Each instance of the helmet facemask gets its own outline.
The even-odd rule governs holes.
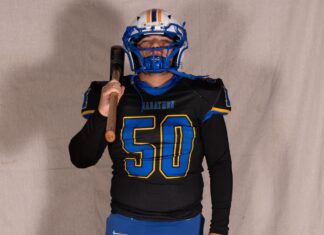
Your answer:
[[[182,26],[173,22],[163,25],[162,23],[154,25],[149,25],[144,24],[146,27],[140,27],[136,25],[131,26],[127,27],[123,37],[123,41],[126,52],[130,61],[131,69],[136,73],[145,72],[158,73],[168,71],[169,69],[178,70],[181,64],[182,54],[184,50],[188,48],[187,38],[186,31],[184,28],[184,23]],[[173,41],[170,45],[161,47],[157,47],[139,48],[137,44],[142,38],[151,35],[158,35],[165,36],[173,40]],[[149,51],[149,56],[143,56],[143,54],[148,53]]]

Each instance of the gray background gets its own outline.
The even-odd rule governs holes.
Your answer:
[[[186,20],[189,39],[189,49],[185,55],[183,70],[196,74],[209,74],[213,77],[221,77],[229,91],[233,110],[226,118],[233,161],[234,185],[233,201],[230,220],[230,234],[270,235],[275,234],[324,234],[323,198],[324,194],[323,163],[324,80],[323,76],[324,2],[320,0],[208,0],[154,1],[63,0],[47,1],[37,0],[0,0],[0,207],[0,230],[3,235],[27,234],[32,235],[74,235],[104,234],[106,217],[109,212],[110,162],[107,152],[96,166],[84,170],[76,169],[70,162],[68,152],[68,142],[85,122],[80,115],[83,94],[92,80],[107,80],[109,73],[109,50],[111,45],[120,44],[123,31],[139,12],[154,7],[167,9],[180,21]],[[204,213],[206,220],[205,228],[208,232],[211,208],[210,202],[208,172],[205,170]]]

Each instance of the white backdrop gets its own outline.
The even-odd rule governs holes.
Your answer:
[[[109,73],[109,49],[112,44],[120,44],[125,26],[133,20],[138,13],[148,8],[157,7],[169,10],[181,21],[186,20],[190,46],[185,56],[184,71],[196,74],[209,74],[213,77],[221,77],[227,86],[234,110],[226,117],[232,155],[234,179],[234,191],[230,222],[230,234],[272,235],[290,234],[324,234],[324,214],[323,210],[324,184],[323,158],[324,134],[324,75],[324,2],[320,0],[205,0],[201,1],[189,0],[138,1],[126,0],[115,1],[101,0],[59,0],[53,1],[31,0],[1,0],[0,5],[0,204],[0,235],[24,234],[29,235],[87,235],[104,234],[106,217],[109,211],[110,163],[107,152],[96,166],[84,170],[77,169],[69,162],[68,145],[71,138],[85,122],[80,115],[83,94],[92,80],[106,80]],[[204,212],[206,219],[205,229],[207,234],[210,218],[210,203],[208,174],[205,170]]]

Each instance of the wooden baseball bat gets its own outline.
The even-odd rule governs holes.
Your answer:
[[[123,76],[124,66],[124,49],[120,46],[116,45],[118,46],[113,46],[111,47],[110,68],[110,80],[115,80],[119,81],[122,76]],[[110,94],[109,103],[108,115],[106,129],[105,137],[107,141],[107,142],[111,143],[114,142],[115,138],[116,123],[117,115],[117,111],[118,95],[115,91],[114,93]]]

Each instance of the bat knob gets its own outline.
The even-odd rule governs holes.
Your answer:
[[[105,138],[107,141],[107,142],[111,143],[115,141],[115,133],[112,131],[107,131],[105,134]]]

